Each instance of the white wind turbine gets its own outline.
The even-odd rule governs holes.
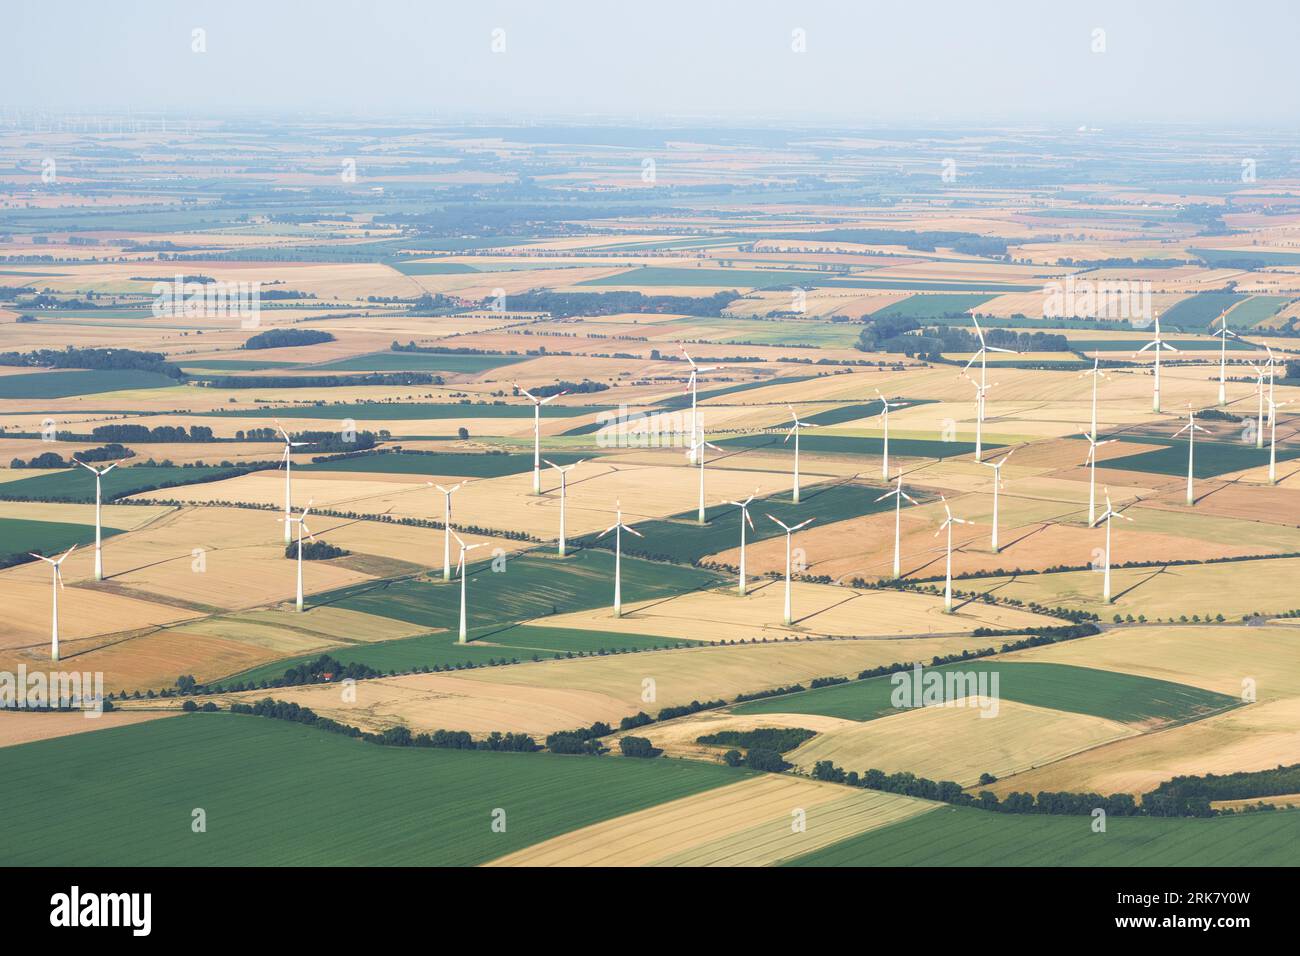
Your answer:
[[[565,516],[567,483],[567,473],[583,462],[582,460],[574,462],[567,466],[560,466],[546,459],[546,463],[560,474],[560,511],[558,555],[562,557],[566,554]]]
[[[898,408],[905,407],[911,403],[903,402],[889,402],[877,388],[877,393],[882,405],[881,415],[883,428],[882,480],[888,481],[889,441],[889,412],[891,408]]]
[[[977,442],[976,459],[981,458],[979,429],[984,417],[984,401],[989,385],[987,381],[987,365],[986,360],[988,352],[997,352],[1013,354],[1014,350],[991,346],[987,344],[984,333],[976,317],[972,314],[972,319],[979,343],[979,348],[962,370],[962,374],[966,374],[978,358],[981,368],[981,373],[977,389],[978,406],[977,411]]]
[[[684,346],[678,345],[691,368],[687,390],[691,396],[691,417],[690,460],[693,465],[695,461],[695,453],[694,449],[699,433],[697,414],[697,378],[699,374],[716,370],[720,366],[699,366],[687,352]]]
[[[1276,484],[1276,441],[1277,419],[1277,410],[1288,403],[1287,402],[1277,403],[1270,396],[1269,403],[1270,425],[1271,432],[1268,480],[1270,484]]]
[[[1207,432],[1208,430],[1195,423],[1195,410],[1189,410],[1189,422],[1171,436],[1175,438],[1187,432],[1189,442],[1188,447],[1188,465],[1186,503],[1191,507],[1194,503],[1193,483],[1194,477],[1194,440],[1196,432]]]
[[[982,456],[982,425],[985,415],[985,400],[988,389],[994,387],[997,383],[982,384],[967,377],[977,391],[977,425],[975,449],[974,456],[976,460],[980,460]]]
[[[514,381],[514,386],[534,403],[534,458],[533,481],[533,494],[541,495],[540,462],[540,411],[542,406],[567,393],[567,389],[543,398],[538,398]]]
[[[29,553],[34,557],[46,562],[52,566],[52,630],[51,661],[59,662],[58,593],[64,587],[61,572],[61,565],[75,549],[77,545],[73,545],[59,559],[52,559],[36,553]]]
[[[466,581],[468,569],[465,558],[467,552],[481,546],[482,542],[472,545],[468,545],[457,535],[453,532],[460,549],[457,570],[461,580],[460,599],[459,628],[459,643],[467,643],[466,589]]]
[[[296,610],[300,612],[304,610],[303,576],[303,536],[304,532],[314,543],[315,538],[305,524],[305,520],[312,503],[311,499],[297,518],[290,517],[283,520],[287,523],[296,523],[298,528],[296,537],[297,545],[297,573],[296,596]]]
[[[901,469],[896,480],[896,487],[877,498],[876,502],[882,501],[891,496],[896,496],[895,543],[893,565],[893,577],[898,579],[901,575],[900,552],[901,502],[905,498],[914,505],[918,503],[916,500],[902,490],[902,474]]]
[[[602,537],[611,531],[615,531],[615,557],[614,598],[614,613],[616,617],[622,617],[621,600],[621,532],[626,531],[638,537],[644,537],[642,533],[623,523],[621,512],[621,502],[616,502],[616,522],[596,537]]]
[[[792,502],[797,504],[800,500],[799,460],[799,432],[801,428],[808,428],[819,427],[815,424],[799,420],[792,406],[787,404],[791,414],[792,425],[783,442],[788,442],[792,435],[794,439],[794,458],[793,481]]]
[[[1089,450],[1084,465],[1090,467],[1089,510],[1089,516],[1088,523],[1090,527],[1096,523],[1095,512],[1095,475],[1097,459],[1097,449],[1102,445],[1116,441],[1116,439],[1109,439],[1102,441],[1096,441],[1095,436],[1085,431],[1081,434],[1089,443]]]
[[[705,440],[702,429],[699,442],[693,444],[691,449],[698,464],[699,476],[698,517],[698,523],[702,525],[706,523],[705,494],[705,466],[708,449],[723,451],[719,446]]]
[[[753,523],[748,511],[748,507],[758,493],[757,487],[754,493],[742,502],[736,501],[728,502],[741,510],[740,533],[740,545],[739,575],[738,592],[742,597],[747,593],[746,572],[746,523],[753,530]]]
[[[809,518],[795,526],[789,526],[776,517],[768,514],[769,518],[782,527],[786,533],[786,556],[784,606],[784,622],[787,626],[792,624],[791,595],[791,542],[793,534],[815,520],[815,518]]]
[[[1256,449],[1262,449],[1264,440],[1265,389],[1264,385],[1265,375],[1270,373],[1271,355],[1269,361],[1258,365],[1252,363],[1249,367],[1257,375],[1257,387],[1258,407],[1255,443]]]
[[[428,485],[437,489],[444,497],[444,560],[443,579],[448,582],[451,578],[450,549],[450,540],[452,533],[452,510],[451,497],[460,488],[469,483],[471,479],[465,479],[448,489],[429,481]]]
[[[96,581],[103,580],[102,551],[102,524],[101,520],[102,504],[102,477],[122,463],[121,461],[115,462],[102,469],[98,469],[74,457],[74,462],[92,472],[96,477],[95,534],[95,546],[94,577]]]
[[[292,539],[290,523],[291,513],[291,456],[293,448],[303,446],[310,443],[304,442],[293,442],[277,418],[275,424],[283,439],[285,446],[282,461],[285,471],[284,538],[286,544],[290,543]]]
[[[1107,487],[1105,491],[1106,512],[1098,518],[1098,523],[1104,520],[1106,524],[1104,579],[1103,594],[1105,603],[1109,604],[1111,600],[1111,519],[1117,517],[1130,522],[1134,520],[1123,514],[1114,510],[1110,500]]]
[[[1148,349],[1154,349],[1154,362],[1153,411],[1159,413],[1161,409],[1160,404],[1160,383],[1161,353],[1162,349],[1174,352],[1180,351],[1162,340],[1158,310],[1154,315],[1154,339],[1132,354],[1135,357]]]
[[[946,529],[947,533],[946,566],[944,601],[944,607],[945,613],[952,613],[952,529],[954,524],[973,524],[973,522],[953,516],[945,498],[941,495],[946,514],[946,518],[934,535],[936,537]]]
[[[1093,380],[1091,404],[1091,428],[1088,436],[1095,442],[1097,435],[1097,398],[1099,381],[1108,377],[1099,369],[1099,359],[1094,356],[1094,368],[1081,374],[1080,378],[1091,376]]]
[[[983,461],[980,463],[994,470],[994,478],[991,549],[995,553],[999,553],[998,529],[999,525],[998,519],[999,511],[999,490],[1002,483],[1000,470],[1016,449],[1012,449],[998,462]]]
[[[1226,310],[1220,314],[1221,328],[1212,334],[1221,338],[1221,356],[1218,395],[1218,404],[1222,406],[1227,404],[1226,397],[1226,345],[1228,337],[1239,338],[1237,334],[1229,329],[1226,319]]]

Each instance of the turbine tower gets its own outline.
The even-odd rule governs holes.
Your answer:
[[[882,405],[881,415],[883,428],[882,480],[888,481],[889,441],[889,412],[891,408],[898,408],[905,407],[911,403],[900,402],[890,403],[877,388],[877,394]]]
[[[705,494],[705,466],[708,449],[723,451],[719,446],[704,440],[702,429],[699,442],[692,446],[692,450],[695,454],[699,472],[698,516],[697,520],[700,525],[706,524]]]
[[[1154,349],[1154,381],[1152,410],[1157,413],[1161,412],[1160,395],[1160,383],[1161,353],[1162,349],[1174,352],[1180,351],[1162,340],[1161,334],[1158,310],[1154,315],[1154,324],[1155,332],[1153,340],[1147,343],[1137,351],[1133,353],[1133,358],[1149,349]]]
[[[450,540],[452,533],[452,510],[451,497],[455,492],[468,483],[472,479],[465,479],[450,488],[445,487],[431,483],[427,483],[443,494],[444,498],[444,558],[443,579],[448,582],[451,578],[450,551]]]
[[[614,613],[616,617],[622,617],[621,600],[621,532],[626,531],[638,537],[644,537],[642,533],[623,523],[621,512],[621,502],[616,502],[616,522],[596,537],[602,537],[611,531],[615,531],[615,559],[614,596]]]
[[[282,458],[282,463],[285,469],[284,537],[285,544],[289,544],[292,540],[290,521],[292,513],[291,494],[291,459],[292,449],[310,444],[306,442],[293,442],[287,432],[276,418],[275,424],[283,439],[285,446]]]
[[[695,452],[694,447],[699,436],[699,429],[697,415],[697,376],[702,373],[717,370],[720,366],[699,366],[679,342],[679,347],[690,366],[690,372],[687,390],[691,397],[691,410],[690,463],[695,464]]]
[[[1097,521],[1106,521],[1104,581],[1103,594],[1105,603],[1111,603],[1111,519],[1117,517],[1130,522],[1134,520],[1114,510],[1109,497],[1108,488],[1105,488],[1106,511]]]
[[[1102,445],[1116,441],[1116,439],[1110,439],[1102,441],[1097,441],[1094,436],[1085,431],[1081,434],[1089,443],[1089,450],[1084,465],[1090,467],[1089,508],[1089,514],[1088,523],[1090,527],[1096,524],[1095,511],[1095,477],[1097,448]]]
[[[1205,432],[1208,430],[1195,423],[1195,411],[1190,410],[1188,423],[1171,436],[1175,438],[1186,432],[1188,436],[1188,465],[1186,502],[1189,507],[1194,505],[1193,483],[1194,477],[1194,440],[1196,431]]]
[[[1220,371],[1218,391],[1218,403],[1221,407],[1227,404],[1226,395],[1226,345],[1228,337],[1239,338],[1237,334],[1230,330],[1226,322],[1226,310],[1219,316],[1221,328],[1212,334],[1221,338],[1221,352]]]
[[[914,505],[918,503],[916,500],[902,490],[902,474],[901,469],[896,480],[896,487],[877,498],[876,502],[883,501],[891,496],[896,496],[895,544],[893,566],[893,576],[896,580],[901,576],[900,553],[901,501],[905,498]]]
[[[1270,443],[1270,453],[1268,479],[1270,484],[1276,484],[1276,441],[1277,419],[1277,410],[1289,402],[1276,403],[1270,396],[1269,405],[1271,438]]]
[[[102,550],[102,524],[101,520],[102,504],[102,477],[122,463],[121,461],[115,462],[102,469],[98,469],[74,457],[74,463],[92,472],[96,477],[95,534],[95,545],[94,578],[98,581],[103,581]]]
[[[1080,378],[1091,376],[1093,380],[1091,404],[1091,428],[1088,434],[1094,442],[1097,436],[1097,403],[1098,385],[1100,380],[1108,378],[1099,368],[1099,359],[1094,356],[1094,368],[1081,374]]]
[[[51,565],[52,569],[52,628],[51,661],[59,662],[59,634],[58,611],[58,598],[59,592],[64,586],[61,574],[61,565],[74,550],[78,546],[74,545],[58,559],[52,559],[36,553],[29,553],[33,556]]]
[[[991,548],[994,553],[1000,553],[998,537],[999,491],[1002,482],[1000,470],[1016,449],[1012,449],[998,462],[980,462],[986,466],[992,468],[994,472],[994,480]]]
[[[303,574],[303,536],[305,532],[314,543],[316,539],[304,522],[310,509],[312,502],[309,498],[308,504],[297,518],[281,519],[287,522],[296,523],[298,527],[297,536],[297,573],[296,596],[296,610],[301,613],[304,609]]]
[[[786,538],[785,582],[784,605],[784,623],[788,626],[792,624],[791,595],[791,542],[793,533],[801,529],[816,519],[810,517],[796,526],[789,526],[776,517],[769,514],[767,516],[785,530]]]
[[[968,373],[970,368],[978,358],[981,369],[980,379],[977,388],[978,405],[977,410],[977,448],[975,456],[977,460],[981,457],[979,429],[984,417],[984,399],[989,387],[987,380],[987,365],[986,360],[988,352],[996,352],[1014,354],[1014,350],[990,346],[986,342],[985,336],[976,316],[972,315],[972,319],[979,343],[979,348],[960,373],[969,377]]]
[[[462,644],[467,643],[466,587],[467,569],[465,557],[467,552],[481,546],[482,542],[471,545],[466,545],[459,535],[455,535],[460,549],[457,568],[461,583],[460,596],[459,631],[458,642]]]
[[[945,498],[941,495],[946,514],[946,518],[934,535],[936,537],[946,529],[947,533],[946,565],[944,603],[945,613],[952,613],[952,529],[954,524],[973,524],[973,522],[953,516]]]
[[[788,403],[793,425],[783,441],[787,443],[792,435],[795,439],[792,502],[798,504],[800,500],[799,457],[799,429],[817,427],[817,425],[799,420],[792,407]]]
[[[982,425],[985,415],[985,398],[988,390],[998,383],[981,384],[966,376],[976,389],[977,401],[977,426],[974,456],[977,461],[982,458]]]
[[[533,495],[541,495],[540,462],[540,411],[542,406],[567,393],[567,389],[543,398],[538,398],[515,382],[514,386],[534,403],[534,457],[533,480]]]
[[[546,459],[546,463],[560,474],[560,513],[558,551],[560,557],[565,556],[566,550],[565,523],[566,494],[567,490],[567,473],[583,462],[581,460],[562,467]]]
[[[1265,391],[1264,385],[1265,375],[1269,373],[1269,362],[1257,365],[1252,363],[1249,367],[1257,375],[1257,384],[1256,388],[1258,400],[1257,425],[1255,439],[1255,449],[1262,449],[1264,440]]]
[[[754,493],[742,502],[736,501],[728,502],[741,510],[740,530],[741,534],[740,543],[739,577],[738,592],[742,597],[747,594],[746,571],[746,524],[753,530],[753,523],[748,511],[748,507],[758,493],[757,487]]]

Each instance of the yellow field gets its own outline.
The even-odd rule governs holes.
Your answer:
[[[42,713],[27,711],[11,711],[0,714],[0,748],[41,740],[120,727],[152,720],[169,715],[161,712],[106,712],[89,718],[82,712],[56,712]]]
[[[996,716],[984,717],[974,698],[967,698],[968,706],[925,707],[821,734],[785,756],[798,767],[808,771],[818,760],[829,760],[847,770],[879,769],[887,773],[906,771],[937,780],[954,780],[964,787],[974,785],[982,772],[1006,777],[1136,733],[1132,727],[1103,718],[1067,713],[1005,700],[999,701]]]
[[[890,794],[856,791],[840,786],[787,776],[764,775],[589,826],[492,861],[489,866],[768,866],[813,851],[829,844],[934,809],[933,803]],[[803,829],[794,826],[798,812],[803,811]]]

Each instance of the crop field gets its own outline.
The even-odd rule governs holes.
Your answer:
[[[0,852],[11,865],[358,865],[475,865],[617,815],[735,782],[744,775],[728,768],[691,763],[585,760],[552,756],[385,748],[270,719],[221,715],[191,715],[1,749],[0,764],[14,788],[4,802],[9,827]],[[209,840],[195,842],[189,826],[167,822],[189,818],[193,806],[203,806],[212,819],[240,820],[240,826],[214,829]],[[51,763],[82,767],[85,772],[50,793],[37,784]],[[506,833],[494,833],[488,825],[493,807],[506,806],[510,822]],[[362,803],[369,808],[363,815],[351,811]]]
[[[391,371],[423,371],[444,372],[452,374],[476,374],[528,360],[530,356],[512,355],[473,355],[437,354],[393,351],[338,360],[313,367],[312,372]]]
[[[1291,847],[1300,834],[1300,812],[1259,813],[1214,820],[1117,817],[1108,821],[1107,833],[1100,838],[1078,817],[1001,814],[963,808],[943,808],[855,837],[790,862],[797,866],[1149,866],[1291,866]]]
[[[880,457],[883,453],[883,437],[800,434],[800,454],[846,455]],[[950,441],[910,438],[891,433],[890,442],[890,454],[903,458],[946,458],[973,454],[975,447],[974,441]],[[793,457],[793,443],[785,443],[779,435],[756,434],[722,439],[716,443],[725,448],[762,449],[767,452]],[[994,451],[1004,447],[986,439],[982,445],[985,450]]]
[[[486,454],[422,453],[401,452],[366,454],[295,466],[299,470],[305,472],[352,472],[382,474],[406,474],[428,476],[451,476],[481,478],[495,478],[532,470],[533,455],[520,453]],[[568,465],[581,459],[579,455],[569,453],[548,451],[545,458],[560,465]]]
[[[926,670],[939,674],[998,675],[1001,699],[1128,723],[1159,725],[1201,717],[1237,704],[1234,698],[1188,686],[1127,674],[1075,666],[1000,660],[963,662]],[[771,713],[791,714],[808,713],[861,721],[876,719],[897,712],[890,699],[896,685],[890,677],[877,677],[739,705],[733,712],[744,715]]]
[[[95,537],[94,525],[77,524],[64,522],[26,520],[18,518],[0,517],[0,562],[5,562],[29,552],[35,552],[53,556],[74,545],[93,544]],[[120,533],[120,529],[103,526],[102,533],[105,538]]]
[[[176,382],[164,375],[149,372],[131,371],[71,370],[7,375],[0,375],[0,399],[53,399],[137,389],[165,388],[176,386]]]
[[[108,501],[144,492],[215,480],[233,474],[232,469],[213,466],[122,466],[105,475],[101,480],[103,499]],[[76,469],[56,470],[3,483],[0,487],[0,498],[11,500],[93,502],[95,494],[95,477],[83,469]]]
[[[1205,331],[1220,314],[1246,300],[1246,296],[1240,293],[1218,292],[1202,292],[1181,301],[1162,316],[1162,325],[1167,329],[1176,329],[1184,331]]]
[[[237,416],[243,418],[318,419],[334,421],[349,418],[358,421],[415,421],[423,419],[461,419],[470,420],[487,419],[534,418],[533,406],[520,404],[472,403],[366,402],[244,409],[209,414]],[[604,410],[605,406],[560,405],[554,403],[546,405],[546,418],[580,416]]]

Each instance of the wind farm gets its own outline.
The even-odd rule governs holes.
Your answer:
[[[98,123],[5,113],[0,123],[0,559],[0,693],[20,671],[102,677],[99,720],[82,720],[87,694],[0,709],[0,763],[13,789],[0,858],[17,865],[102,865],[869,865],[915,852],[926,865],[1202,865],[1210,858],[1281,863],[1300,820],[1295,719],[1300,713],[1300,414],[1300,180],[1278,163],[1295,151],[1290,132],[1262,139],[1257,182],[1223,159],[1245,133],[1086,127],[911,127],[478,121],[376,115],[346,123],[309,112],[272,123],[241,116],[163,127],[134,114]],[[65,784],[81,766],[96,767],[93,788]],[[209,833],[187,830],[198,806],[211,811]],[[67,175],[41,180],[47,152]],[[229,310],[255,291],[256,315]]]

